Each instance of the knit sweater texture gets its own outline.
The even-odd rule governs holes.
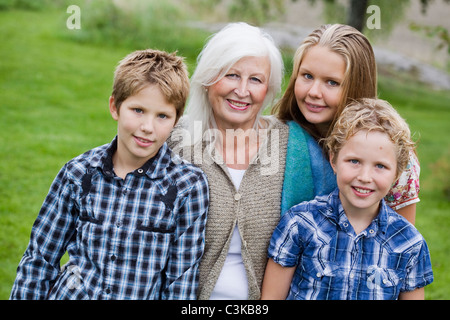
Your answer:
[[[182,157],[201,168],[207,176],[210,190],[210,204],[207,218],[205,246],[205,251],[199,267],[199,286],[198,299],[209,299],[222,269],[228,253],[230,242],[234,228],[237,224],[242,243],[241,253],[246,272],[248,283],[248,299],[260,299],[261,287],[267,260],[267,250],[271,236],[280,219],[281,205],[281,198],[286,158],[286,152],[289,133],[289,129],[287,125],[271,116],[263,117],[269,124],[266,141],[259,148],[258,154],[248,167],[237,191],[220,154],[208,151],[207,143],[203,140],[201,150],[202,154],[201,161],[194,157],[194,151],[199,152],[199,145],[192,147],[190,152]],[[175,150],[173,141],[168,144]]]

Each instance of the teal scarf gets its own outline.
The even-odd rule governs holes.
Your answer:
[[[287,148],[286,161],[281,203],[281,213],[282,215],[293,206],[302,202],[311,200],[316,196],[330,194],[337,186],[336,179],[330,164],[324,153],[319,145],[300,125],[293,121],[289,121],[289,135]]]

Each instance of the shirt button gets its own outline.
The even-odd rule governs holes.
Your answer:
[[[387,284],[388,282],[388,280],[387,279],[383,279],[382,283],[383,281],[383,284]]]
[[[316,275],[317,278],[320,278],[322,275],[319,271]]]
[[[140,174],[141,174],[145,171],[141,168],[140,168],[136,171]]]
[[[344,222],[343,225],[343,226],[347,228],[348,227],[348,223]]]
[[[370,234],[374,234],[375,231],[372,229],[370,229],[369,232]]]
[[[115,261],[116,260],[116,256],[114,255],[111,256],[111,261]]]
[[[241,195],[238,193],[237,192],[234,196],[234,198],[237,202],[238,201],[241,199]]]

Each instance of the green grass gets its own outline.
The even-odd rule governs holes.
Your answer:
[[[69,159],[95,146],[109,141],[115,134],[115,125],[108,112],[108,103],[113,69],[117,62],[128,51],[123,49],[107,50],[97,47],[83,45],[63,40],[53,34],[65,27],[60,14],[53,13],[0,11],[0,38],[2,45],[0,52],[0,82],[1,112],[0,125],[2,129],[0,143],[0,299],[8,298],[17,265],[26,246],[32,224],[53,179],[61,166]]]
[[[421,202],[417,203],[416,226],[425,238],[430,250],[434,276],[434,282],[426,288],[426,299],[450,299],[450,258],[448,254],[450,250],[450,239],[447,235],[450,231],[450,117],[450,92],[437,92],[430,89],[426,86],[414,84],[410,80],[401,78],[401,80],[381,77],[379,85],[380,98],[388,100],[408,122],[418,144],[418,154],[421,166],[420,184],[421,188],[420,196]]]
[[[15,271],[28,242],[31,228],[52,181],[63,164],[75,156],[87,150],[110,141],[116,133],[116,124],[109,115],[108,100],[111,90],[113,71],[118,61],[135,48],[136,43],[122,42],[118,39],[114,42],[102,42],[100,38],[92,39],[83,34],[67,30],[65,24],[68,15],[64,8],[32,12],[22,11],[0,11],[0,106],[1,110],[0,127],[2,131],[0,137],[0,299],[7,299],[15,276]],[[431,251],[436,281],[426,289],[427,299],[450,299],[450,275],[445,271],[450,270],[450,239],[447,235],[450,230],[450,201],[444,192],[449,190],[450,127],[450,92],[436,92],[412,82],[401,81],[386,77],[380,77],[380,97],[389,100],[408,121],[413,132],[420,134],[419,155],[421,162],[421,201],[417,208],[417,226],[427,240]],[[188,41],[173,44],[161,43],[160,48],[169,50],[179,48],[179,54],[189,57],[187,61],[192,73],[196,57],[206,38],[206,34],[198,32]],[[167,41],[162,38],[152,41]],[[159,46],[155,42],[150,45]]]

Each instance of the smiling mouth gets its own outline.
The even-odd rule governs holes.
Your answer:
[[[309,103],[305,101],[305,105],[306,105],[308,109],[314,112],[317,112],[322,110],[326,108],[326,106],[321,105],[317,105]]]
[[[153,141],[139,137],[135,136],[134,137],[135,140],[138,144],[139,145],[143,147],[147,147],[153,144],[155,142]]]
[[[227,99],[227,101],[230,107],[236,110],[241,110],[239,111],[246,110],[250,105],[249,103],[241,102],[235,100]]]
[[[365,188],[355,187],[351,187],[359,194],[364,195],[368,195],[373,192],[373,190]]]

